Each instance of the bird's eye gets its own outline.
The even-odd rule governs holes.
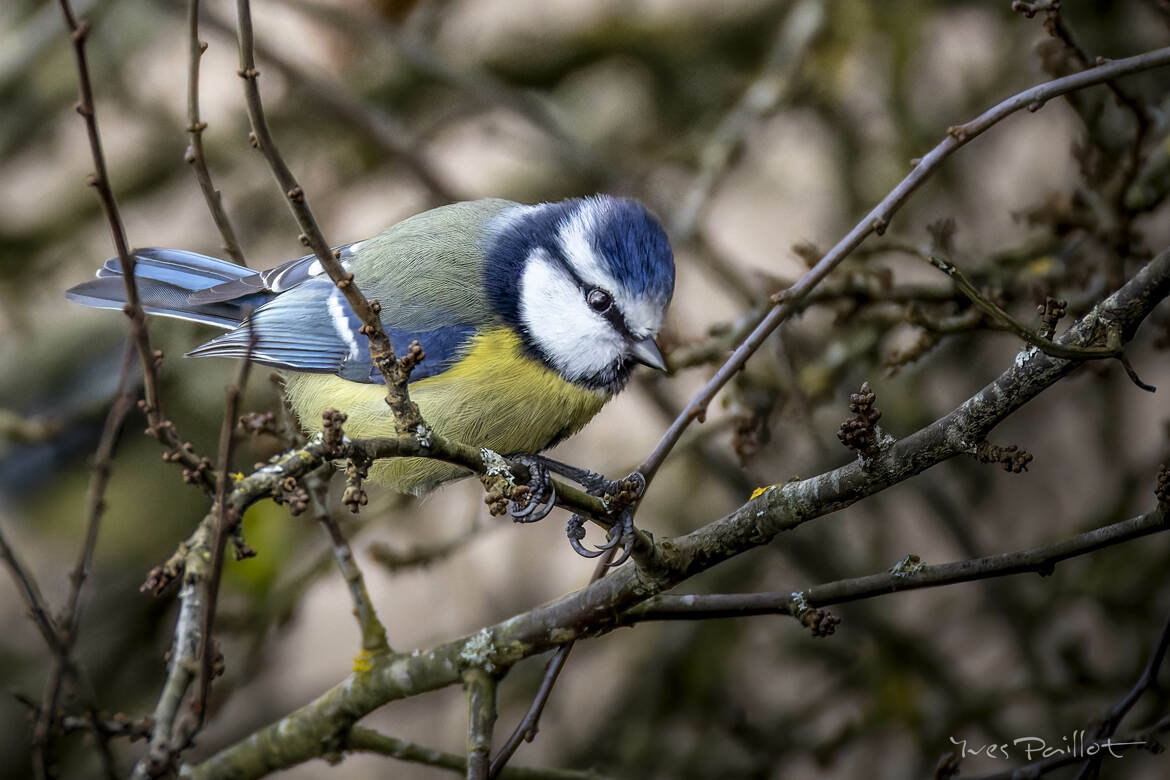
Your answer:
[[[599,313],[605,313],[613,305],[613,300],[610,294],[599,288],[593,288],[586,294],[586,300],[591,309]]]

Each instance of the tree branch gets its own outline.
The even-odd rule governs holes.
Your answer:
[[[338,568],[349,588],[353,605],[353,612],[359,626],[362,651],[368,655],[384,655],[392,652],[384,626],[379,619],[371,601],[362,572],[338,521],[329,510],[327,504],[328,482],[316,473],[312,473],[304,480],[307,491],[314,509],[314,516],[330,537],[332,549]]]
[[[795,303],[819,283],[873,232],[883,233],[896,212],[954,151],[1020,109],[1038,110],[1049,99],[1118,77],[1170,64],[1170,46],[1109,63],[1033,87],[1003,101],[967,123],[949,128],[946,137],[918,162],[910,173],[860,222],[793,286],[772,298],[776,304],[676,418],[638,470],[650,481],[690,424],[705,417],[707,407],[722,387],[736,374],[776,328],[797,310]]]
[[[187,112],[189,143],[184,159],[191,165],[209,211],[223,241],[223,249],[233,261],[242,266],[247,265],[231,222],[223,206],[221,193],[215,188],[206,162],[202,139],[202,135],[208,124],[201,120],[199,105],[199,78],[201,58],[208,45],[199,39],[199,0],[188,0],[187,18],[189,38],[188,69]]]
[[[620,625],[621,613],[707,569],[750,549],[769,543],[777,534],[836,511],[920,473],[934,465],[972,450],[996,425],[1075,368],[1076,363],[1033,350],[1021,352],[1004,373],[949,414],[887,448],[863,466],[858,460],[814,478],[773,486],[728,515],[683,536],[659,541],[640,556],[643,565],[618,569],[584,589],[464,637],[419,652],[380,659],[369,672],[355,673],[319,698],[187,771],[193,778],[252,778],[314,758],[337,730],[348,728],[357,718],[391,701],[457,683],[466,667],[491,663],[495,671],[574,639],[603,634]],[[1124,339],[1130,338],[1142,320],[1170,293],[1170,253],[1168,249],[1149,262],[1131,279],[1061,335],[1061,344],[1091,344],[1105,318],[1118,322]]]
[[[1012,552],[936,565],[918,564],[910,568],[897,568],[883,573],[820,584],[798,591],[778,591],[765,593],[658,595],[623,613],[622,625],[665,620],[699,620],[767,615],[793,615],[803,607],[820,607],[872,598],[876,596],[1025,573],[1051,574],[1057,563],[1168,529],[1165,511],[1156,510],[1049,544]]]
[[[237,0],[237,11],[240,75],[243,80],[247,109],[255,143],[264,155],[302,231],[301,242],[312,250],[318,261],[345,296],[351,308],[363,324],[362,332],[368,338],[371,359],[384,378],[387,390],[387,400],[400,433],[412,432],[425,439],[427,432],[417,406],[409,398],[406,385],[412,368],[422,356],[420,349],[412,362],[409,354],[399,361],[379,316],[380,304],[366,299],[354,282],[354,275],[345,271],[324,238],[300,186],[278,150],[268,125],[259,90],[258,79],[260,74],[255,65],[254,40],[249,0]]]
[[[471,668],[464,673],[463,680],[467,695],[469,716],[468,721],[466,780],[488,780],[491,755],[492,734],[497,716],[496,707],[496,697],[497,679],[482,668]]]
[[[369,752],[391,757],[401,760],[449,770],[461,774],[466,771],[467,757],[422,747],[408,741],[388,736],[366,728],[356,727],[349,730],[344,749],[353,752]],[[500,776],[501,780],[606,780],[603,776],[591,771],[580,771],[557,769],[543,769],[520,767],[506,767]]]

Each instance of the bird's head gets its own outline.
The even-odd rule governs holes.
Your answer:
[[[674,260],[665,232],[653,215],[635,200],[603,196],[513,208],[501,215],[489,231],[485,269],[488,294],[498,313],[519,332],[527,350],[570,382],[611,394],[623,388],[634,362],[665,370],[664,360],[655,342],[674,290]]]

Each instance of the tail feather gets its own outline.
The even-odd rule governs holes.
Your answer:
[[[236,328],[253,309],[270,299],[272,295],[258,294],[227,301],[193,304],[189,301],[190,293],[254,275],[254,271],[227,261],[181,250],[163,249],[142,249],[135,251],[135,281],[143,308],[147,313],[204,323],[227,329]],[[66,291],[66,298],[90,307],[104,309],[121,309],[126,300],[121,263],[116,257],[107,261],[98,272],[97,278]]]

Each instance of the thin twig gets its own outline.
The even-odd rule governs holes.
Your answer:
[[[692,422],[702,421],[713,398],[742,367],[776,328],[798,309],[794,304],[820,282],[873,232],[883,233],[897,211],[952,153],[1008,116],[1024,108],[1035,110],[1052,98],[1118,77],[1170,64],[1170,47],[1165,47],[1041,84],[1012,96],[965,124],[949,128],[946,137],[919,161],[912,171],[808,272],[795,284],[774,298],[776,305],[680,413],[638,470],[650,481]]]
[[[188,0],[187,20],[189,37],[187,111],[189,143],[184,159],[191,165],[208,209],[223,241],[223,249],[233,261],[242,266],[247,265],[234,229],[223,205],[221,193],[215,188],[206,160],[201,136],[208,125],[200,118],[199,97],[199,79],[201,58],[208,45],[199,39],[199,0]]]
[[[330,537],[333,554],[339,569],[349,588],[356,618],[360,629],[362,650],[372,656],[392,653],[385,629],[374,608],[365,583],[363,574],[336,517],[329,511],[327,501],[328,482],[316,472],[303,479],[314,510],[313,515]]]
[[[467,763],[466,756],[423,747],[409,741],[385,735],[370,729],[355,726],[349,730],[345,745],[346,751],[375,753],[404,761],[443,769],[462,774],[466,771]],[[558,769],[545,769],[521,767],[506,767],[500,776],[501,780],[604,780],[603,776],[591,771],[581,771]]]
[[[182,441],[172,422],[164,415],[159,388],[158,368],[163,353],[152,348],[144,311],[141,305],[135,280],[135,260],[129,249],[117,202],[112,190],[101,142],[85,48],[85,44],[90,28],[88,22],[76,19],[69,0],[59,0],[72,43],[77,67],[80,99],[77,110],[85,122],[95,172],[86,180],[95,190],[106,218],[122,271],[126,294],[125,312],[130,320],[132,338],[137,350],[144,375],[144,408],[149,424],[147,431],[168,448],[166,460],[181,463],[187,470],[189,480],[200,485],[210,492],[214,490],[214,478],[209,465],[194,452],[189,443]]]
[[[233,480],[229,470],[235,442],[235,429],[240,398],[247,383],[251,362],[246,358],[241,361],[235,381],[225,389],[225,410],[218,447],[217,482],[216,496],[211,510],[198,527],[195,536],[197,541],[184,551],[183,567],[185,574],[179,597],[180,609],[171,650],[171,662],[153,716],[153,728],[147,755],[135,764],[133,778],[142,780],[170,772],[205,722],[210,685],[215,673],[215,655],[212,637],[218,593],[227,542],[242,515],[228,501]],[[196,694],[191,706],[193,718],[181,724],[177,723],[180,707],[192,682],[197,682]],[[248,352],[254,348],[257,335],[250,327]]]
[[[60,687],[67,667],[72,663],[71,654],[76,640],[80,616],[80,598],[91,569],[102,517],[105,510],[105,495],[112,469],[113,453],[127,415],[134,407],[136,388],[131,380],[131,369],[135,360],[135,346],[128,341],[124,354],[115,398],[107,416],[94,457],[92,471],[87,491],[84,541],[70,576],[70,589],[60,615],[54,622],[58,639],[57,645],[51,647],[56,657],[47,680],[33,733],[33,752],[46,751],[53,719],[56,712]],[[111,755],[106,772],[112,776],[116,774]],[[106,742],[95,728],[94,735],[99,746]]]
[[[217,463],[219,479],[213,511],[215,518],[215,532],[211,549],[210,569],[205,579],[204,607],[198,650],[199,671],[197,692],[193,707],[197,722],[187,739],[193,738],[205,722],[208,696],[214,674],[215,652],[212,634],[227,542],[241,518],[227,506],[228,486],[233,480],[230,470],[236,439],[235,433],[240,401],[250,373],[250,355],[256,344],[257,335],[248,318],[249,328],[248,355],[240,363],[235,381],[225,389],[224,417],[221,427]]]
[[[499,777],[522,742],[531,742],[537,734],[540,718],[569,655],[576,641],[570,641],[559,647],[547,664],[540,686],[528,711],[492,760],[489,775],[490,779]],[[588,584],[592,584],[603,577],[610,569],[610,564],[617,550],[610,548],[599,558],[592,573]]]
[[[959,268],[945,259],[932,255],[928,261],[952,279],[957,287],[972,303],[1004,328],[1018,336],[1027,343],[1055,357],[1079,361],[1105,359],[1117,359],[1123,366],[1132,382],[1140,388],[1153,393],[1155,388],[1141,381],[1120,346],[1107,347],[1067,345],[1058,343],[1039,335],[1035,330],[1024,325],[981,293]],[[1118,344],[1119,339],[1113,341]]]
[[[1107,712],[1093,734],[1093,739],[1098,742],[1112,737],[1124,719],[1140,699],[1148,692],[1158,686],[1158,676],[1170,646],[1170,614],[1168,614],[1153,650],[1139,678],[1125,696]],[[1090,758],[1082,767],[1077,776],[1078,780],[1091,780],[1099,775],[1102,756]]]
[[[676,620],[699,620],[767,615],[794,615],[794,599],[809,607],[821,607],[867,599],[882,595],[1026,573],[1051,574],[1058,563],[1148,535],[1168,531],[1166,514],[1159,509],[1148,513],[1048,544],[1013,552],[935,565],[919,564],[877,574],[816,585],[799,591],[778,591],[765,593],[661,595],[646,601],[624,613],[622,621],[625,626],[647,621]]]
[[[249,0],[237,0],[237,30],[239,49],[239,75],[243,79],[246,104],[255,143],[264,155],[302,231],[301,242],[310,248],[326,272],[345,296],[351,308],[363,324],[361,330],[368,339],[371,360],[385,379],[387,400],[400,433],[417,433],[421,438],[426,436],[425,425],[416,405],[410,400],[406,385],[415,361],[408,360],[410,354],[399,361],[379,316],[380,304],[367,300],[354,282],[354,275],[345,271],[325,240],[307,201],[305,194],[277,148],[265,115],[258,84],[259,74],[255,64],[254,37]]]

